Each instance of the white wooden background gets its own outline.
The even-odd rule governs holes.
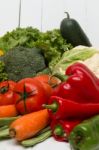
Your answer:
[[[71,17],[76,19],[84,30],[88,36],[93,45],[94,46],[99,47],[99,0],[22,0],[21,22],[21,27],[32,26],[37,28],[43,31],[50,30],[50,29],[59,28],[61,20],[65,17],[65,16],[64,12],[67,11],[70,13]],[[0,36],[1,36],[8,31],[10,31],[18,26],[19,8],[19,1],[21,0],[0,0]]]

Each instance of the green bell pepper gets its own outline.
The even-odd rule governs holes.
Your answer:
[[[73,150],[99,150],[99,115],[95,116],[89,119],[84,121],[75,127],[71,133],[70,134],[69,139],[70,145]]]

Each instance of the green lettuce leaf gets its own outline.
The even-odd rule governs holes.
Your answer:
[[[84,61],[89,58],[93,56],[94,54],[99,53],[99,51],[96,49],[92,47],[76,46],[78,47],[76,47],[69,51],[64,52],[60,60],[54,67],[52,70],[52,74],[59,76],[63,76],[65,80],[65,72],[68,66],[78,61]]]

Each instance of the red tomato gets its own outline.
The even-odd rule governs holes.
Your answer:
[[[59,81],[61,80],[56,77],[51,75],[45,74],[41,74],[43,75],[39,75],[35,77],[35,79],[39,79],[38,80],[51,86],[51,87],[58,86],[56,85],[60,84],[61,81]]]
[[[11,81],[4,81],[0,83],[0,105],[7,105],[14,104],[13,95],[13,91],[16,84],[15,82],[10,80]]]
[[[35,77],[34,78],[34,79],[39,80],[42,84],[42,85],[45,89],[47,93],[48,97],[50,97],[53,91],[53,87],[59,84],[60,82],[60,81],[57,77],[45,74],[41,74],[43,75],[39,75]]]
[[[18,110],[20,114],[23,114],[32,112],[37,111],[41,109],[43,109],[42,105],[47,103],[48,99],[47,93],[46,92],[41,83],[41,82],[38,81],[32,78],[27,78],[20,80],[16,85],[14,91],[14,98],[17,110]]]

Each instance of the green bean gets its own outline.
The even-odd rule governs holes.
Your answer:
[[[9,138],[10,137],[9,132],[9,128],[5,129],[1,131],[0,132],[0,140],[7,138]]]
[[[37,132],[36,136],[41,134],[49,130],[50,130],[50,126],[47,126],[47,127],[43,129],[38,133]]]
[[[3,130],[8,128],[8,126],[6,125],[1,127],[0,128],[0,132]]]
[[[25,147],[30,147],[42,142],[49,138],[52,134],[51,130],[49,130],[33,138],[26,140],[22,141],[21,144],[22,145]]]
[[[15,120],[19,118],[21,116],[16,116],[18,117],[12,117],[0,118],[0,127],[7,125],[9,125]]]

